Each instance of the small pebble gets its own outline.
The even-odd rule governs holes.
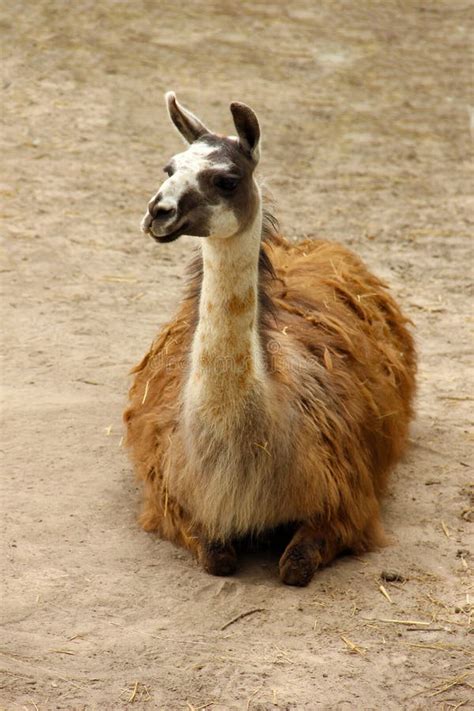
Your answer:
[[[405,577],[399,573],[395,571],[382,571],[381,575],[381,579],[387,582],[401,582],[401,583],[405,582]]]

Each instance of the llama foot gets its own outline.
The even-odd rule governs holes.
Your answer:
[[[210,542],[203,545],[200,552],[200,561],[205,571],[212,575],[219,576],[228,576],[233,574],[237,568],[237,556],[234,547],[230,544],[225,544],[217,542]]]
[[[280,578],[284,584],[302,587],[308,585],[321,562],[321,557],[319,551],[319,546],[314,542],[303,541],[296,543],[291,542],[286,549],[279,562]]]

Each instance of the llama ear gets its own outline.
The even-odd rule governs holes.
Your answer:
[[[244,152],[257,164],[260,156],[259,142],[260,144],[260,129],[258,120],[254,111],[248,106],[239,102],[232,102],[230,108],[239,138],[240,145]]]
[[[202,136],[206,134],[210,133],[209,129],[192,113],[179,104],[177,100],[174,92],[167,92],[165,95],[166,104],[170,118],[178,131],[187,143],[192,143]]]

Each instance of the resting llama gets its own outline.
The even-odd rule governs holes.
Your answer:
[[[141,228],[159,243],[170,242],[185,234],[200,237],[200,252],[192,264],[187,291],[173,319],[161,331],[144,360],[137,366],[126,413],[127,441],[139,478],[144,482],[143,527],[190,550],[210,574],[230,575],[237,569],[237,543],[245,538],[258,539],[276,529],[288,531],[288,542],[278,565],[283,583],[306,586],[316,570],[344,551],[363,552],[385,543],[379,508],[388,472],[405,448],[414,390],[415,358],[413,342],[395,300],[354,254],[339,245],[313,239],[290,245],[277,231],[275,221],[264,211],[260,189],[254,175],[260,153],[260,128],[255,112],[241,102],[230,105],[237,136],[223,137],[212,132],[168,92],[166,99],[170,118],[189,146],[173,157],[164,169],[168,176],[149,203]]]

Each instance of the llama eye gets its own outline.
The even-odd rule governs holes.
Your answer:
[[[233,177],[229,177],[219,176],[215,178],[214,183],[216,187],[224,192],[230,192],[234,191],[237,187],[240,179]]]
[[[172,176],[174,172],[171,166],[167,166],[163,169],[166,174],[170,177]]]

